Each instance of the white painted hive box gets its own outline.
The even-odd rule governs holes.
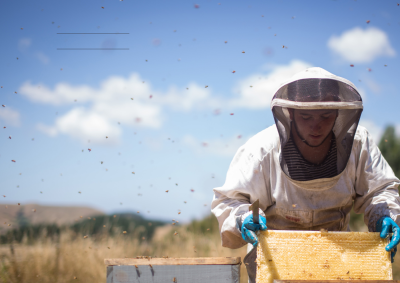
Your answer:
[[[268,230],[259,233],[259,244],[257,250],[257,283],[272,283],[274,279],[287,280],[350,280],[392,280],[392,266],[390,258],[390,252],[386,252],[385,246],[389,243],[389,239],[381,239],[379,233],[359,232],[331,232],[299,231],[280,231]]]

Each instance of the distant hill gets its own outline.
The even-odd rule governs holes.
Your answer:
[[[147,219],[133,213],[119,213],[111,215],[102,215],[96,214],[95,217],[83,217],[73,223],[55,224],[57,223],[40,223],[36,224],[28,223],[25,218],[18,216],[17,217],[21,223],[19,226],[7,225],[8,229],[3,229],[0,235],[0,244],[12,243],[20,243],[23,241],[28,244],[33,244],[37,239],[45,237],[57,241],[62,233],[68,232],[71,239],[78,237],[90,237],[96,240],[100,240],[104,237],[123,235],[128,238],[134,238],[140,241],[147,241],[151,240],[156,230],[161,226],[166,226],[166,222],[162,221]]]
[[[77,221],[90,217],[95,216],[105,215],[104,212],[88,207],[76,207],[72,206],[68,207],[58,206],[43,206],[35,204],[16,205],[14,204],[0,204],[0,233],[2,234],[11,229],[27,225],[46,224],[55,224],[58,226],[72,224]]]

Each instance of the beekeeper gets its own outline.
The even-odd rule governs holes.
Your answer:
[[[392,262],[399,239],[400,209],[400,199],[397,188],[400,183],[366,129],[358,125],[363,108],[362,100],[356,88],[350,81],[332,74],[321,68],[309,68],[299,73],[281,85],[274,95],[271,104],[275,124],[252,137],[237,151],[230,165],[224,186],[214,189],[212,211],[218,219],[222,242],[222,246],[234,249],[239,248],[248,243],[248,253],[244,260],[248,273],[250,282],[255,282],[256,266],[256,248],[258,241],[255,231],[268,229],[279,230],[308,230],[349,231],[350,212],[353,207],[357,214],[364,213],[364,220],[370,232],[381,232],[381,237],[386,237],[390,232],[395,233],[385,250],[392,251]],[[249,206],[258,199],[260,204],[260,224],[254,224]]]

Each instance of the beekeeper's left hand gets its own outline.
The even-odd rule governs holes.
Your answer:
[[[400,240],[400,228],[390,217],[386,216],[384,216],[377,221],[376,226],[376,231],[381,233],[380,234],[381,239],[382,238],[386,238],[389,234],[389,233],[393,233],[393,235],[390,240],[390,242],[385,248],[386,251],[391,251],[391,261],[393,264],[394,260],[394,257],[397,251],[397,245],[399,244]]]

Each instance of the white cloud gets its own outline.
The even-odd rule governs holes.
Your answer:
[[[193,109],[210,109],[219,107],[223,104],[223,100],[212,97],[210,89],[204,86],[200,86],[193,82],[189,83],[187,88],[179,89],[172,87],[168,90],[166,94],[158,93],[158,95],[154,97],[154,101],[162,104],[167,105],[173,109],[183,111],[189,111]]]
[[[5,107],[0,107],[0,121],[6,124],[0,126],[3,126],[1,127],[9,125],[14,126],[20,126],[20,113],[17,111],[7,106]]]
[[[369,77],[369,78],[363,80],[367,86],[373,93],[377,94],[381,93],[381,87],[373,78]]]
[[[89,140],[97,144],[115,144],[119,142],[119,138],[121,134],[121,129],[111,124],[111,120],[93,111],[88,111],[82,107],[78,108],[74,108],[65,115],[57,119],[54,126],[47,126],[40,123],[37,128],[50,136],[55,136],[61,133],[72,137],[83,142],[87,142]]]
[[[353,29],[345,31],[339,36],[334,35],[330,37],[327,44],[330,49],[347,61],[353,63],[366,63],[371,62],[376,58],[380,56],[395,56],[396,52],[391,46],[387,34],[383,31],[377,28],[372,27],[364,30],[358,27],[353,28]]]
[[[372,121],[371,120],[367,120],[361,119],[359,123],[359,125],[360,125],[366,128],[371,135],[376,145],[377,144],[380,142],[380,141],[384,131],[383,128],[377,125]]]
[[[216,156],[231,157],[236,153],[240,146],[241,146],[247,142],[248,138],[244,138],[238,135],[233,137],[227,138],[223,138],[201,141],[190,135],[186,135],[181,142],[185,145],[193,150],[200,155],[208,154]]]
[[[36,52],[35,54],[36,58],[44,64],[45,64],[45,65],[49,63],[50,61],[49,57],[47,56],[42,52]]]
[[[280,84],[299,72],[307,68],[312,67],[310,64],[299,60],[293,60],[287,65],[282,65],[268,66],[271,72],[266,75],[261,73],[252,75],[238,82],[236,86],[234,87],[233,92],[238,94],[238,97],[231,99],[228,104],[229,106],[237,108],[259,109],[266,108],[269,106],[275,91],[276,91]]]
[[[18,49],[21,51],[25,51],[31,46],[32,40],[33,39],[27,38],[21,38],[20,40],[19,38],[18,45]]]
[[[132,74],[127,78],[113,76],[103,81],[97,89],[86,85],[73,86],[67,83],[59,83],[52,89],[42,84],[33,85],[29,80],[20,87],[19,93],[34,102],[53,105],[68,105],[72,106],[71,110],[56,119],[53,126],[38,124],[37,128],[50,136],[61,134],[67,135],[84,142],[88,140],[99,143],[105,143],[105,136],[113,136],[116,143],[122,134],[118,125],[158,128],[162,126],[164,118],[163,113],[164,108],[168,107],[176,111],[182,111],[218,109],[223,107],[253,109],[261,109],[269,106],[273,93],[280,84],[296,73],[311,66],[304,62],[295,60],[286,65],[268,66],[270,73],[251,75],[238,82],[234,90],[239,94],[235,97],[226,99],[212,94],[210,89],[192,82],[186,87],[180,89],[172,85],[166,93],[154,90],[149,82],[144,82],[137,73]],[[227,151],[221,144],[221,154]],[[106,142],[110,145],[110,139]]]
[[[127,79],[116,77],[112,77],[106,80],[101,84],[99,90],[88,86],[74,86],[64,83],[57,84],[52,90],[45,86],[41,85],[34,85],[29,82],[24,83],[18,92],[27,97],[32,101],[42,103],[54,105],[61,105],[70,104],[75,106],[70,111],[56,119],[55,123],[51,126],[38,124],[37,128],[50,136],[56,136],[60,134],[68,135],[75,139],[85,142],[89,140],[94,143],[104,144],[102,143],[113,144],[118,143],[122,133],[121,129],[118,123],[122,125],[156,128],[160,127],[163,119],[161,111],[161,105],[155,102],[150,98],[151,90],[148,83],[143,83],[138,74],[133,74]]]

